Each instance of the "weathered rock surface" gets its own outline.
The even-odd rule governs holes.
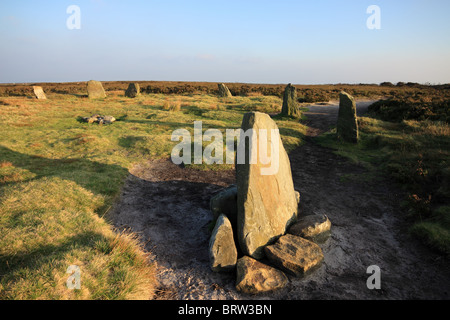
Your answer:
[[[297,277],[301,277],[319,267],[324,258],[321,248],[316,244],[310,241],[293,235],[287,234],[279,239],[274,245],[267,246],[265,249],[266,256],[271,262],[282,270]]]
[[[353,97],[345,92],[340,92],[340,102],[338,119],[337,128],[337,136],[339,140],[352,143],[357,143],[359,138],[357,116],[356,107],[356,103]]]
[[[130,83],[126,91],[125,92],[125,96],[130,98],[134,98],[140,95],[140,85],[137,83]]]
[[[244,115],[242,126],[244,132],[252,128],[257,136],[256,142],[249,145],[248,140],[245,148],[246,160],[244,164],[236,163],[237,197],[238,209],[237,230],[240,247],[245,254],[259,260],[264,256],[264,246],[270,244],[286,232],[286,230],[297,218],[298,205],[294,188],[289,158],[284,148],[279,135],[271,134],[271,129],[278,130],[277,126],[269,115],[257,112],[252,112]],[[267,129],[267,149],[278,140],[278,152],[274,151],[272,162],[278,154],[278,172],[268,175],[262,175],[261,169],[271,167],[261,163],[259,155],[257,161],[254,165],[248,161],[250,152],[257,152],[260,147],[260,129]],[[240,143],[245,143],[245,139],[241,136]]]
[[[218,83],[219,95],[221,97],[232,97],[232,95],[230,91],[226,85],[221,83],[219,85]]]
[[[38,86],[33,86],[33,90],[35,95],[37,99],[42,100],[46,100],[47,98],[44,92],[42,87]]]
[[[286,116],[298,119],[301,118],[301,112],[298,105],[296,88],[291,84],[287,84],[289,85],[285,88],[281,115]]]
[[[255,294],[269,292],[281,289],[288,283],[288,279],[285,274],[281,271],[266,265],[254,259],[247,256],[245,256],[237,261],[237,266],[236,289],[241,292],[249,294]]]
[[[235,226],[237,222],[237,185],[231,185],[211,198],[210,203],[210,209],[213,214],[215,220],[222,214],[225,214],[229,219],[231,223]]]
[[[103,87],[101,82],[93,80],[92,80],[87,83],[87,84],[88,97],[91,99],[106,98],[106,94]]]
[[[209,253],[211,268],[214,272],[232,272],[236,266],[237,258],[237,250],[235,244],[233,233],[232,226],[228,218],[222,214],[218,218],[209,243]]]
[[[317,243],[323,243],[328,239],[331,234],[331,223],[326,215],[312,215],[299,218],[297,222],[289,228],[288,232],[293,235],[298,236]]]

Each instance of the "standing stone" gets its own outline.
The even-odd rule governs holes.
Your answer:
[[[301,112],[298,106],[297,99],[297,94],[296,89],[292,84],[288,84],[288,85],[285,89],[281,115],[286,116],[298,119],[301,118]]]
[[[103,87],[101,82],[93,80],[92,80],[87,83],[87,89],[89,98],[92,99],[105,98],[106,96],[106,94]]]
[[[279,134],[272,134],[271,129],[279,131],[276,124],[267,114],[256,112],[251,112],[244,115],[238,153],[239,159],[239,149],[245,145],[245,164],[236,163],[236,176],[238,192],[237,196],[238,210],[237,229],[239,245],[244,253],[256,259],[264,257],[264,247],[277,240],[296,219],[298,210],[297,197],[294,188],[289,158],[285,150]],[[249,160],[250,152],[258,154],[260,147],[260,129],[267,129],[267,150],[271,149],[270,145],[275,143],[277,139],[279,148],[272,156],[272,163],[278,154],[278,171],[268,175],[263,175],[261,169],[271,167],[262,163],[259,154],[255,164],[251,164]],[[252,128],[256,138],[250,145],[242,135]]]
[[[237,259],[237,251],[234,240],[232,228],[231,224],[228,218],[224,215],[220,215],[217,221],[210,240],[209,245],[209,253],[211,268],[214,272],[228,272],[233,271],[236,265]]]
[[[126,89],[125,96],[130,98],[134,98],[139,95],[140,95],[140,87],[138,83],[130,83],[127,90]]]
[[[289,234],[279,238],[276,244],[266,247],[265,250],[267,258],[275,265],[286,272],[298,277],[301,277],[319,267],[324,258],[323,253],[320,247],[316,244],[308,240]]]
[[[47,98],[42,88],[43,87],[37,86],[33,86],[33,90],[35,95],[37,99],[44,100],[48,99]]]
[[[218,84],[219,92],[219,96],[222,97],[232,97],[232,95],[230,91],[226,85],[221,83],[222,84]]]
[[[266,265],[258,261],[247,256],[245,256],[237,261],[236,289],[240,292],[251,294],[256,294],[274,291],[285,287],[288,282],[288,279],[285,274],[281,271]]]
[[[337,136],[339,140],[352,143],[357,143],[359,138],[356,105],[354,98],[350,95],[344,92],[340,92],[340,100],[339,113],[337,127]]]

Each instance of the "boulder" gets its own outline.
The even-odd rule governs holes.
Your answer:
[[[116,121],[116,119],[112,116],[107,116],[97,115],[97,114],[89,117],[85,117],[81,119],[85,122],[87,122],[90,124],[94,123],[105,124],[110,124]]]
[[[297,119],[301,118],[301,112],[298,105],[297,98],[297,93],[296,88],[291,84],[287,84],[289,85],[285,88],[282,108],[281,115]]]
[[[317,243],[323,243],[328,239],[331,234],[331,223],[326,215],[320,214],[322,215],[314,215],[306,216],[299,218],[297,222],[289,228],[288,233],[297,236],[310,240]]]
[[[244,115],[242,124],[243,134],[249,129],[253,129],[256,136],[255,143],[246,143],[245,137],[241,136],[238,152],[239,157],[239,148],[244,148],[241,144],[245,143],[245,163],[236,162],[237,198],[238,215],[237,222],[237,234],[240,247],[244,254],[260,260],[264,255],[264,247],[276,241],[297,218],[298,205],[294,188],[289,158],[284,148],[279,134],[275,135],[271,134],[271,129],[278,130],[276,123],[267,114],[256,112],[251,112]],[[267,151],[278,139],[278,150],[274,150],[272,161],[278,156],[278,171],[273,174],[262,175],[262,168],[266,169],[271,166],[263,164],[259,156],[255,164],[249,163],[249,153],[258,153],[260,146],[260,129],[267,129],[267,137]]]
[[[91,99],[105,98],[106,96],[106,94],[103,87],[101,82],[93,80],[92,80],[87,83],[87,87],[88,97]]]
[[[340,100],[338,120],[337,127],[337,138],[342,141],[353,143],[357,143],[359,138],[357,116],[356,107],[356,103],[353,97],[345,92],[340,92]]]
[[[46,100],[47,98],[42,88],[43,87],[37,86],[33,86],[33,90],[35,95],[37,99],[42,100]]]
[[[237,185],[232,185],[217,194],[212,197],[210,201],[210,209],[213,214],[215,220],[222,214],[225,214],[230,220],[230,221],[234,227],[237,221]]]
[[[238,260],[237,264],[236,289],[240,292],[248,294],[256,294],[274,291],[285,287],[288,282],[287,276],[281,271],[266,265],[258,261],[247,256],[245,256]]]
[[[209,253],[211,268],[214,272],[230,272],[234,270],[237,260],[237,251],[234,240],[232,227],[228,218],[224,215],[220,215],[218,218],[209,243]]]
[[[220,97],[232,97],[232,95],[230,91],[226,85],[222,83],[220,84],[218,84],[219,94]]]
[[[276,266],[282,270],[297,277],[301,277],[309,273],[319,267],[324,258],[321,248],[316,244],[310,241],[293,235],[287,234],[286,236],[280,237],[276,243],[265,248],[265,252],[268,259]]]
[[[140,87],[138,83],[130,83],[125,93],[125,96],[130,98],[134,98],[140,95]]]

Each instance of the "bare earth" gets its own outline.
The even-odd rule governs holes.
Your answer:
[[[121,196],[111,215],[113,222],[117,228],[130,230],[140,235],[158,268],[159,291],[156,296],[161,299],[191,299],[195,300],[240,299],[306,300],[311,299],[449,299],[450,287],[450,270],[448,260],[433,253],[408,235],[398,205],[401,195],[392,184],[382,178],[378,181],[363,181],[365,170],[336,155],[330,150],[317,145],[312,138],[336,125],[338,108],[336,104],[324,106],[312,106],[306,114],[310,128],[306,143],[291,153],[290,158],[295,187],[301,194],[301,215],[326,214],[332,223],[332,236],[322,247],[326,259],[319,270],[303,279],[292,278],[285,289],[269,294],[254,296],[239,294],[235,289],[235,274],[215,274],[209,270],[208,249],[209,235],[208,226],[212,219],[209,209],[209,200],[214,193],[235,182],[234,171],[216,172],[205,172],[181,168],[166,160],[154,161],[139,165],[132,169]],[[369,290],[365,284],[369,275],[366,271],[371,264],[381,267],[381,290]],[[364,114],[371,101],[358,102],[358,115]],[[348,174],[355,175],[355,179],[348,179]]]

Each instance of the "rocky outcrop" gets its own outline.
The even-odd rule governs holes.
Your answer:
[[[352,143],[357,143],[359,137],[357,117],[356,107],[356,103],[353,97],[345,92],[340,92],[340,100],[338,120],[337,127],[337,138],[342,141]]]
[[[297,277],[301,277],[309,273],[319,267],[324,258],[321,248],[316,244],[308,240],[289,234],[282,237],[273,245],[267,246],[265,249],[266,256],[273,264],[282,270]]]
[[[88,96],[90,99],[94,99],[105,98],[106,96],[106,94],[103,87],[101,82],[93,80],[92,80],[87,83],[87,88]]]
[[[246,160],[242,165],[237,161],[236,168],[238,215],[237,224],[238,238],[241,250],[247,255],[260,260],[264,255],[264,246],[270,244],[286,232],[286,230],[297,218],[298,203],[293,183],[290,162],[279,135],[268,134],[273,130],[278,130],[277,126],[269,115],[257,112],[252,112],[244,115],[242,126],[244,133],[251,128],[257,135],[255,143],[247,143],[245,148]],[[250,153],[257,153],[260,146],[260,134],[259,129],[266,129],[268,138],[266,142],[268,151],[270,146],[278,144],[278,150],[273,150],[272,161],[278,160],[278,170],[275,174],[263,175],[261,169],[268,167],[260,161],[260,156],[254,164],[249,163]],[[245,139],[241,136],[240,143],[245,143]]]
[[[236,288],[238,291],[249,294],[256,294],[269,292],[283,288],[288,283],[288,279],[285,274],[281,271],[266,265],[258,261],[247,256],[245,256],[237,261]]]

